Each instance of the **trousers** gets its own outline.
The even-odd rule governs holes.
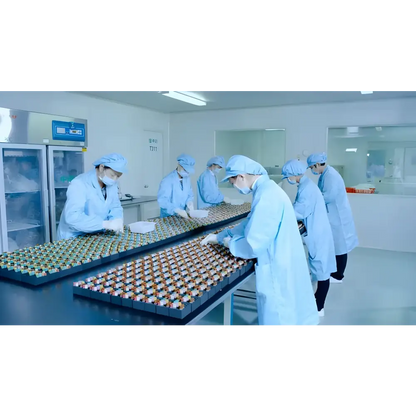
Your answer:
[[[339,280],[341,281],[344,277],[344,273],[346,268],[348,255],[346,254],[342,254],[344,255],[337,255],[336,257],[337,271],[333,273],[331,273],[331,275],[334,279]]]
[[[324,308],[325,301],[329,290],[330,284],[330,279],[325,280],[317,282],[317,289],[315,293],[315,297],[318,311],[319,311]]]

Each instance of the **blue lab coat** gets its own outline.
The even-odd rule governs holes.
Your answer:
[[[294,204],[294,208],[297,220],[301,220],[305,225],[307,232],[307,236],[303,238],[308,249],[308,258],[313,281],[323,281],[329,279],[331,274],[337,270],[335,252],[332,232],[328,217],[324,200],[322,195],[316,184],[304,175],[300,180],[296,197]]]
[[[231,236],[229,244],[230,251],[234,256],[246,259],[257,259],[256,270],[256,283],[258,318],[260,325],[315,325],[319,323],[319,319],[308,268],[301,238],[292,204],[285,192],[273,181],[266,175],[262,175],[253,186],[253,195],[252,208],[248,218],[233,229],[226,229],[218,235],[218,241],[222,244],[224,237]]]
[[[161,181],[157,197],[160,208],[160,217],[166,217],[175,215],[174,210],[178,208],[184,210],[186,209],[186,203],[193,201],[194,197],[190,177],[185,177],[181,181],[176,170],[175,170],[169,174]]]
[[[223,202],[224,196],[219,190],[218,185],[218,181],[216,176],[210,169],[206,169],[200,176],[197,182],[197,188],[198,192],[197,199],[197,205],[198,209],[201,209],[217,205]]]
[[[321,175],[318,182],[318,186],[322,193],[324,198],[329,220],[332,230],[336,255],[342,255],[348,253],[358,246],[358,238],[356,232],[353,218],[345,187],[345,184],[340,174],[330,166],[328,166]]]
[[[58,229],[58,239],[67,239],[87,233],[93,233],[103,230],[103,221],[121,218],[123,217],[123,209],[120,202],[118,194],[118,187],[115,185],[107,188],[107,197],[105,200],[98,181],[95,168],[89,171],[76,177],[70,184],[67,191],[67,200],[63,209]]]

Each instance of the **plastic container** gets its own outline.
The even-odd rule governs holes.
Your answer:
[[[235,199],[231,200],[231,205],[237,206],[245,204],[244,203],[244,201],[239,199]]]
[[[355,188],[350,187],[346,187],[346,192],[349,193],[356,193],[356,192]]]
[[[375,192],[375,188],[370,188],[368,189],[355,189],[355,193],[370,194],[374,194]]]
[[[139,221],[131,224],[129,226],[131,232],[136,233],[144,234],[155,230],[155,224],[156,223],[152,222]]]
[[[194,211],[190,211],[189,214],[191,218],[204,218],[208,217],[208,211],[204,210],[192,210]]]

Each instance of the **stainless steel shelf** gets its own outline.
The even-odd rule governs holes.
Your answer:
[[[5,194],[26,194],[35,193],[39,193],[42,191],[38,190],[35,190],[31,191],[5,191]]]
[[[12,232],[24,230],[41,227],[42,225],[38,223],[35,224],[33,223],[17,222],[7,223],[7,230],[8,232]]]

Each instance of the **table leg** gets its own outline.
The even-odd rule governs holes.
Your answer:
[[[233,323],[233,312],[234,296],[232,293],[224,302],[224,325],[232,325]]]

